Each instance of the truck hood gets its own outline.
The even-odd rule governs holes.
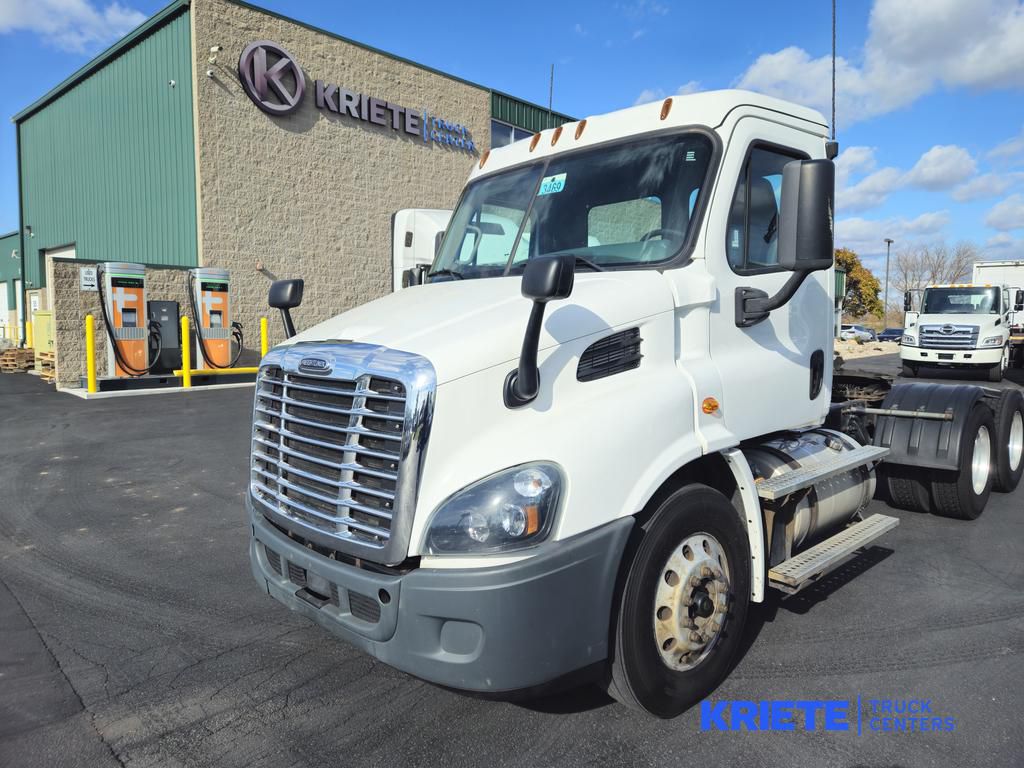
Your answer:
[[[285,343],[342,341],[374,344],[421,355],[433,364],[439,384],[491,367],[518,360],[532,303],[521,295],[521,276],[435,283],[407,288],[353,309],[310,328]],[[658,271],[647,270],[626,272],[576,273],[574,291],[569,299],[548,304],[539,346],[542,350],[584,336],[615,328],[659,313],[671,311],[674,305],[669,284]]]
[[[999,314],[918,314],[916,325],[977,325],[981,329],[994,327],[995,321],[1001,319]]]

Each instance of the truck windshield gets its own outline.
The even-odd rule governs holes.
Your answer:
[[[527,260],[542,255],[569,253],[580,257],[577,269],[616,269],[664,263],[682,250],[700,206],[704,204],[702,194],[714,145],[704,133],[684,133],[566,153],[481,178],[466,187],[429,275],[438,279],[461,279],[498,276],[520,271]]]
[[[999,287],[948,287],[946,288],[929,288],[925,290],[922,312],[926,314],[998,314],[1000,310]]]

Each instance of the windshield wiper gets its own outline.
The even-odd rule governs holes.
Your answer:
[[[570,255],[574,257],[576,264],[580,264],[598,272],[608,271],[605,268],[585,257],[574,253],[569,253],[565,255]]]
[[[464,279],[463,273],[448,268],[444,268],[431,272],[427,273],[427,277],[430,278],[437,276],[450,276],[458,280]]]

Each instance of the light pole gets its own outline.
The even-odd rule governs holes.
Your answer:
[[[883,310],[883,330],[888,327],[887,316],[888,318],[888,300],[889,278],[890,250],[894,240],[889,238],[884,238],[887,247],[886,256],[885,285],[884,289]]]

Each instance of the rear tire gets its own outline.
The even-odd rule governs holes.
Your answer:
[[[918,373],[918,369],[916,365],[907,363],[903,363],[902,368],[902,376],[905,378],[913,378],[917,377]]]
[[[1000,396],[995,410],[996,458],[996,478],[992,489],[998,492],[1011,492],[1016,489],[1024,472],[1024,395],[1018,390],[1005,390]]]
[[[930,485],[925,470],[916,467],[898,466],[886,467],[886,478],[890,501],[894,507],[919,512],[929,512],[932,506],[930,492]]]
[[[613,618],[611,650],[609,654],[607,692],[623,704],[663,718],[674,717],[705,698],[728,674],[741,642],[750,601],[750,557],[746,531],[735,508],[724,495],[705,485],[688,485],[669,495],[639,532],[639,537],[623,559],[625,578]]]
[[[990,408],[982,402],[978,402],[973,407],[967,419],[961,438],[958,470],[938,473],[936,478],[932,480],[931,489],[936,514],[958,519],[973,520],[980,516],[984,509],[991,492],[996,473],[995,460],[996,433],[994,416]]]

